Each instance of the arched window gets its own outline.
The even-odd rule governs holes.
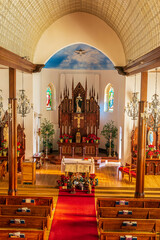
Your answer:
[[[52,110],[52,90],[50,86],[47,87],[46,96],[46,109],[48,110]]]
[[[52,84],[54,83],[49,83],[49,84],[46,91],[46,110],[56,110],[56,90],[54,85]]]
[[[110,83],[106,86],[104,94],[104,110],[105,112],[109,111],[112,112],[114,107],[114,90],[111,84]]]

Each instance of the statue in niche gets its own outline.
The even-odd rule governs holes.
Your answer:
[[[8,126],[6,123],[3,129],[3,135],[5,141],[6,139],[5,147],[8,148]]]
[[[154,141],[153,136],[153,132],[151,128],[148,132],[148,145],[153,145],[153,139]]]
[[[82,104],[82,98],[80,94],[81,93],[79,93],[76,99],[76,113],[81,113],[82,112],[81,108]]]

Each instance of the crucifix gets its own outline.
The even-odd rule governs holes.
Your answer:
[[[77,128],[80,128],[80,120],[85,118],[82,116],[81,118],[79,113],[78,115],[77,113],[77,117],[74,117],[74,119],[77,119]]]

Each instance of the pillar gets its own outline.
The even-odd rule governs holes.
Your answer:
[[[8,194],[13,196],[16,195],[17,189],[17,109],[16,90],[16,69],[10,68],[9,69],[9,101],[11,108],[11,116],[9,113],[9,119],[8,123],[9,127],[9,147],[8,151],[9,177],[9,185]]]
[[[146,155],[145,157],[146,147],[146,125],[144,120],[141,116],[141,112],[142,114],[144,112],[145,104],[147,100],[147,88],[148,76],[148,72],[142,72],[141,75],[141,89],[139,107],[139,112],[138,131],[138,140],[137,165],[136,184],[136,186],[135,197],[140,198],[144,197],[144,186],[145,168],[145,161]]]

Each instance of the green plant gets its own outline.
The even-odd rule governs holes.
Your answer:
[[[106,123],[103,127],[102,132],[101,130],[101,135],[102,135],[106,138],[107,142],[106,144],[106,148],[109,148],[110,144],[110,138],[112,139],[111,143],[111,147],[114,148],[114,139],[118,138],[117,137],[118,132],[118,128],[114,125],[114,121],[112,119],[110,122]]]
[[[45,118],[41,125],[41,136],[43,139],[43,143],[44,147],[48,147],[49,148],[52,142],[52,138],[54,134],[55,133],[53,124],[49,121],[46,119]]]

